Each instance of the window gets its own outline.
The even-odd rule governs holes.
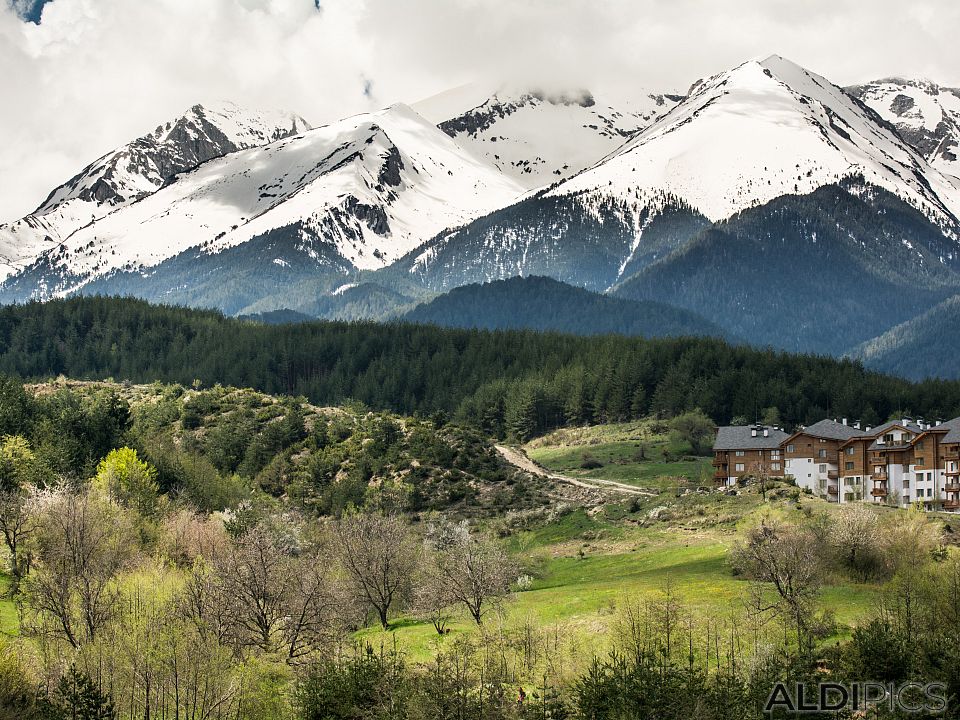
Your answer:
[[[821,464],[820,466],[819,464],[819,472],[822,473],[826,473],[827,471],[827,467],[825,464]]]
[[[848,470],[853,470],[854,468],[854,462],[848,460],[845,464],[845,469]]]
[[[780,455],[780,453],[779,449],[774,449],[776,450],[771,450],[770,455],[771,459],[779,459]]]
[[[741,450],[737,450],[736,452],[735,450],[735,456],[738,457],[744,457],[745,455],[745,451]]]
[[[787,453],[791,453],[795,452],[795,446],[792,444],[788,444],[786,448]]]
[[[738,472],[743,472],[746,466],[742,463],[738,463],[736,464],[735,465],[735,471]]]
[[[903,495],[903,503],[905,504],[909,504],[910,500],[910,496],[908,492]]]
[[[923,457],[918,457],[915,464],[918,466],[924,466],[925,462]]]
[[[782,465],[778,462],[774,462],[772,463],[771,464],[771,470],[774,471],[780,471]]]
[[[851,446],[845,449],[846,454],[851,456],[855,454],[855,448]]]
[[[916,443],[916,448],[922,450],[924,447],[924,441],[921,440]]]
[[[820,449],[818,452],[818,456],[821,458],[826,458],[827,454],[827,453],[826,449]]]
[[[903,480],[903,487],[905,488],[909,488],[910,486],[910,476],[908,475],[904,475]]]
[[[927,488],[926,492],[926,496],[928,497],[932,497],[932,490],[931,488]]]

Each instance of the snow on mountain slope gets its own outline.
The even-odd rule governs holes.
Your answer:
[[[848,176],[862,174],[866,181],[891,190],[951,233],[960,212],[960,192],[952,180],[937,171],[858,102],[832,83],[776,55],[761,61],[751,61],[694,85],[686,99],[608,158],[550,190],[553,195],[580,195],[587,205],[603,197],[619,198],[630,206],[643,206],[651,193],[664,191],[685,200],[712,220],[721,220],[745,208],[760,205],[785,194],[807,193]]]
[[[902,137],[921,153],[931,165],[948,174],[960,178],[960,149],[960,89],[941,87],[931,81],[896,78],[890,78],[850,87],[846,90],[876,111],[880,116],[895,126]]]
[[[206,161],[239,150],[262,145],[309,129],[310,125],[300,116],[283,112],[261,112],[244,109],[232,103],[222,103],[214,105],[196,105],[181,117],[158,126],[154,131],[97,159],[69,181],[53,190],[41,206],[25,218],[0,227],[0,280],[28,264],[42,252],[60,243],[80,228],[121,207],[155,192],[174,175],[191,169]]]
[[[415,107],[464,147],[493,164],[528,189],[539,188],[569,177],[614,151],[639,130],[646,127],[673,107],[680,98],[676,95],[639,94],[635,101],[615,101],[583,91],[551,94],[539,91],[514,91],[501,89],[487,96],[475,86],[464,86],[420,102]]]
[[[47,276],[64,278],[59,284],[39,283],[35,294],[42,296],[65,294],[115,270],[132,270],[153,266],[194,246],[210,254],[242,244],[275,229],[294,228],[303,240],[320,241],[332,247],[357,268],[380,268],[445,228],[458,225],[512,201],[523,188],[457,146],[448,136],[405,106],[399,105],[378,112],[359,115],[257,148],[240,151],[210,161],[168,183],[162,189],[79,230],[41,259]]]

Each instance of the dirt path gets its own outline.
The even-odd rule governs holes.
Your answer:
[[[516,448],[500,445],[495,445],[496,449],[507,462],[524,471],[541,477],[587,489],[618,492],[624,494],[651,497],[658,493],[641,489],[631,485],[608,480],[577,478],[551,472],[528,457],[523,451]]]

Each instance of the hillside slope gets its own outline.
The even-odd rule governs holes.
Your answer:
[[[691,312],[648,301],[632,301],[600,295],[544,277],[517,277],[512,279],[459,287],[409,311],[401,317],[406,321],[452,327],[489,329],[529,329],[587,335],[617,334],[650,337],[675,336],[724,336],[719,327]]]
[[[652,299],[692,310],[750,342],[798,351],[837,353],[878,334],[956,293],[960,284],[951,242],[921,214],[889,192],[852,180],[842,186],[825,186],[806,196],[786,196],[710,227],[686,246],[618,285],[614,294],[630,299]]]
[[[955,379],[960,377],[960,295],[955,295],[915,317],[893,327],[884,333],[861,344],[850,351],[851,356],[863,361],[865,365],[880,371],[918,380],[930,377]]]

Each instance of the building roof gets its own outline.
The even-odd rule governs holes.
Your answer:
[[[884,433],[894,428],[903,428],[914,434],[913,438],[906,442],[892,443],[881,443],[876,440],[869,446],[868,450],[902,450],[911,447],[916,437],[926,431],[936,429],[938,426],[942,428],[945,424],[928,428],[910,420],[894,420],[883,424],[873,429],[870,434],[873,438],[881,438]]]
[[[920,425],[910,420],[906,422],[902,420],[896,419],[873,428],[868,435],[874,437],[879,436],[891,429],[899,427],[914,433],[918,434],[924,430]]]
[[[788,436],[785,432],[771,426],[724,426],[718,428],[713,450],[728,450],[777,449]],[[768,434],[764,436],[765,429]],[[753,431],[757,431],[754,437]]]
[[[960,418],[954,418],[944,422],[932,429],[942,429],[946,428],[947,432],[941,441],[941,443],[960,443]]]
[[[872,434],[848,425],[829,419],[824,419],[805,428],[794,434],[806,434],[815,437],[836,440],[848,440],[857,437],[867,437],[872,436]]]

